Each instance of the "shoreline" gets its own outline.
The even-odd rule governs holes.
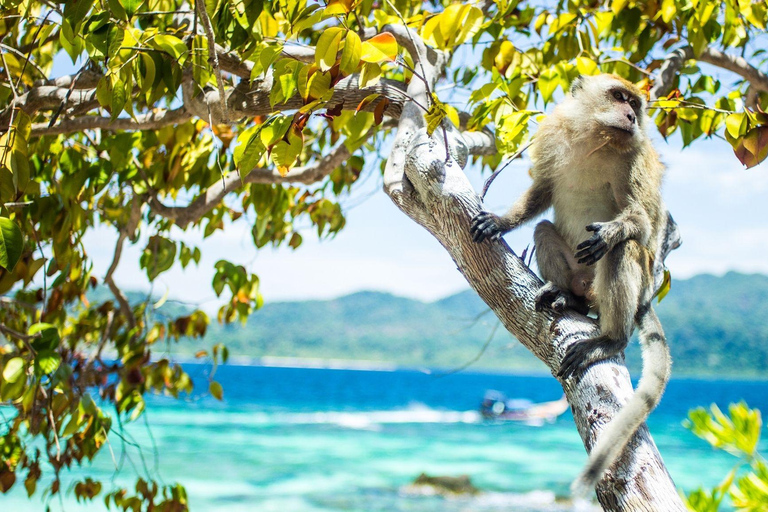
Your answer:
[[[421,365],[401,365],[396,363],[384,361],[360,359],[324,358],[280,356],[267,356],[255,357],[239,355],[229,356],[227,366],[308,369],[384,372],[409,371],[439,376],[443,374],[447,375],[455,372],[455,367],[432,367]],[[672,377],[674,381],[721,381],[725,380],[735,382],[768,382],[768,375],[737,375],[683,373]],[[521,369],[508,369],[481,367],[468,367],[456,373],[468,373],[528,377],[551,377],[549,371],[541,371]],[[182,364],[208,364],[205,358],[197,359],[191,354],[179,354],[169,359]]]

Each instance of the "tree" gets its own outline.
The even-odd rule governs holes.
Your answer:
[[[53,468],[52,494],[59,491],[59,471],[98,453],[116,417],[131,421],[141,415],[147,391],[178,395],[192,388],[184,369],[158,354],[163,341],[204,336],[209,319],[202,310],[170,320],[160,317],[148,302],[131,304],[113,279],[125,243],[148,239],[140,263],[151,282],[177,262],[184,266],[199,262],[200,250],[177,240],[182,231],[199,225],[207,236],[234,221],[252,219],[254,246],[303,243],[295,222],[307,219],[322,237],[334,236],[346,222],[337,200],[352,187],[366,164],[381,162],[386,192],[404,213],[426,228],[446,247],[462,272],[511,333],[552,368],[557,368],[566,345],[595,332],[593,321],[570,313],[560,318],[533,311],[533,294],[541,282],[504,243],[472,244],[467,225],[481,205],[462,170],[472,158],[477,168],[495,169],[526,146],[540,110],[564,91],[578,74],[614,72],[648,89],[656,125],[665,138],[679,133],[685,146],[704,137],[725,137],[742,163],[751,167],[768,157],[768,76],[758,69],[768,18],[766,3],[747,0],[564,1],[548,6],[516,0],[482,0],[476,3],[402,0],[276,0],[197,0],[194,5],[176,0],[67,0],[60,4],[3,0],[0,50],[5,81],[0,88],[0,331],[7,342],[0,347],[0,400],[16,410],[0,434],[0,490],[6,491],[22,479],[31,496],[46,460]],[[682,510],[683,506],[646,429],[642,428],[617,466],[598,486],[598,498],[606,510]],[[563,385],[587,448],[632,389],[626,370],[618,359]],[[257,278],[241,266],[219,260],[211,287],[222,300],[218,322],[243,320],[261,305]],[[174,510],[187,508],[183,487],[138,481],[135,492],[120,488],[105,494],[117,507]],[[111,266],[104,276],[95,276],[82,237],[97,226],[108,226],[118,234]],[[679,242],[671,216],[656,271],[661,285],[664,255]],[[87,479],[75,487],[76,496],[89,499],[101,493],[101,484]],[[86,293],[103,282],[110,289],[111,300],[91,304]],[[68,58],[79,65],[73,74],[49,77]],[[216,346],[207,356],[226,361],[226,349]],[[210,393],[221,398],[222,388],[212,380]],[[381,155],[382,143],[392,142],[388,155]],[[449,102],[465,102],[460,111]]]

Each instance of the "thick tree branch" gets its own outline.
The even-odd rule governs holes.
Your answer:
[[[449,125],[443,134],[439,128],[431,138],[426,135],[423,113],[412,101],[404,105],[394,144],[385,168],[384,189],[401,210],[433,234],[447,250],[469,283],[498,316],[505,328],[538,357],[555,373],[568,345],[596,335],[598,330],[594,320],[569,312],[560,317],[535,312],[534,297],[542,283],[509,248],[504,241],[477,244],[472,241],[469,230],[470,220],[481,208],[481,202],[462,171],[468,156],[467,135],[461,136]],[[610,469],[597,488],[599,501],[605,510],[612,512],[660,510],[668,512],[685,510],[646,427],[642,426],[633,437],[622,457]],[[588,368],[580,378],[561,381],[572,409],[576,424],[587,448],[591,449],[600,433],[633,392],[628,372],[619,357]],[[433,86],[443,69],[440,60],[434,63],[423,60],[427,84],[412,79],[407,92],[416,101],[426,101],[427,89]],[[423,59],[424,55],[417,41],[416,54]]]
[[[33,123],[31,130],[31,136],[63,134],[97,129],[114,131],[121,130],[144,130],[157,129],[169,125],[183,123],[193,117],[184,107],[173,110],[164,110],[137,115],[135,119],[129,118],[120,118],[113,120],[109,117],[95,116],[82,116],[62,121],[49,128],[48,123]]]
[[[748,63],[744,58],[727,54],[709,46],[703,50],[698,60],[733,72],[749,82],[751,88],[758,91],[768,92],[768,75]],[[657,99],[667,95],[672,89],[676,77],[686,61],[696,58],[692,47],[687,46],[676,50],[667,55],[660,69],[656,83],[651,90],[651,99]]]
[[[699,57],[699,60],[728,70],[740,76],[749,82],[751,86],[760,91],[764,92],[768,92],[768,75],[748,63],[744,58],[723,53],[719,50],[710,47],[704,50]]]

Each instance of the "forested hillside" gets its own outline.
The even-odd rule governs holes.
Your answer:
[[[228,346],[231,354],[255,357],[274,356],[355,359],[383,361],[412,366],[449,367],[459,366],[475,358],[494,331],[497,321],[473,291],[468,290],[435,302],[427,303],[377,292],[362,292],[327,301],[268,303],[248,321],[247,327],[212,325],[203,344],[222,342]],[[674,360],[674,375],[695,374],[713,374],[735,376],[768,376],[768,281],[768,276],[732,273],[721,276],[702,275],[686,280],[675,280],[669,295],[656,307],[669,339]],[[472,367],[519,370],[544,370],[543,366],[499,326],[486,351]],[[633,342],[628,354],[630,367],[639,368],[640,358],[637,344]],[[194,345],[183,342],[176,351],[189,353],[201,344],[198,340]]]

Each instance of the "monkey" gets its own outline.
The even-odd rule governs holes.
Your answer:
[[[553,207],[554,223],[544,221],[537,226],[535,236],[537,262],[545,283],[536,295],[536,310],[548,308],[558,313],[570,308],[584,312],[584,298],[589,295],[588,304],[598,316],[601,335],[569,345],[556,376],[566,379],[600,361],[622,353],[636,325],[639,331],[643,363],[642,375],[635,393],[607,427],[591,451],[586,467],[572,485],[573,494],[582,494],[596,485],[604,472],[620,454],[634,433],[660,401],[670,375],[671,359],[663,329],[651,305],[654,292],[653,263],[659,244],[659,232],[664,225],[665,211],[661,197],[661,184],[665,170],[646,132],[649,121],[644,94],[633,84],[613,74],[577,77],[564,99],[540,125],[531,147],[533,183],[503,216],[482,210],[472,219],[470,232],[475,242],[497,238]]]

